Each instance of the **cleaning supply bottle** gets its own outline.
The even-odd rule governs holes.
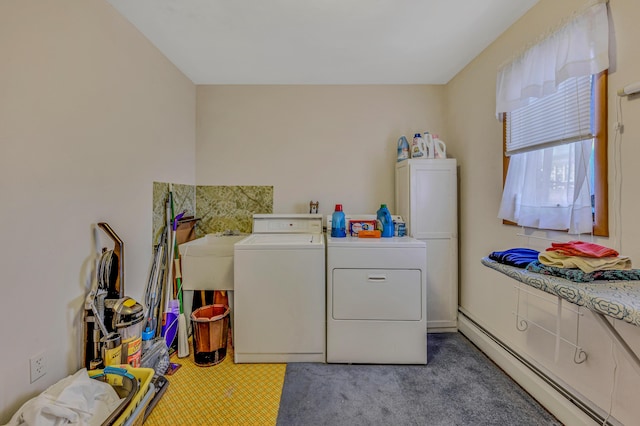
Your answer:
[[[434,139],[434,146],[435,158],[441,159],[445,159],[447,158],[446,149],[446,144],[436,135]]]
[[[167,313],[165,311],[165,316],[164,323],[161,330],[161,334],[165,339],[168,348],[173,345],[178,329],[178,318],[180,314],[179,309],[179,300],[169,300]]]
[[[411,148],[411,158],[425,158],[427,154],[427,150],[424,138],[421,133],[416,133],[412,141]]]
[[[154,337],[155,337],[155,330],[154,330],[147,328],[142,333],[142,356],[144,356],[152,346]]]
[[[336,237],[340,238],[342,237],[346,237],[346,230],[345,215],[342,208],[342,204],[335,204],[335,210],[332,215],[331,237]]]
[[[378,228],[381,232],[381,237],[393,237],[395,232],[394,225],[391,216],[391,214],[386,205],[382,203],[380,208],[377,212],[377,216]]]
[[[397,162],[402,162],[400,161],[406,160],[410,158],[410,149],[409,144],[405,136],[403,135],[399,138],[398,142],[397,153]]]
[[[425,141],[425,144],[427,152],[425,156],[425,158],[429,158],[430,159],[435,158],[435,154],[434,137],[429,132],[425,132],[423,137]]]

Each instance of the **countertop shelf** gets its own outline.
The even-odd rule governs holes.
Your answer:
[[[578,283],[562,278],[540,274],[497,262],[486,257],[481,260],[482,264],[527,285],[553,295],[579,306],[584,307],[594,313],[594,318],[610,335],[619,345],[636,371],[640,376],[640,359],[622,337],[611,323],[605,318],[606,316],[635,325],[640,327],[640,281],[600,281],[592,283]]]
[[[640,327],[640,281],[600,281],[592,283],[578,283],[563,278],[545,275],[519,268],[499,263],[488,258],[482,258],[481,263],[527,285],[559,297],[577,305],[582,306],[594,312],[627,322]]]

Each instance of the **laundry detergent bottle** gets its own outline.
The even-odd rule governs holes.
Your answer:
[[[346,228],[345,215],[342,208],[342,204],[335,204],[335,210],[332,215],[331,237],[338,237],[336,238],[346,237]]]
[[[426,158],[427,152],[425,141],[421,133],[416,133],[412,141],[410,154],[411,158]]]
[[[406,160],[410,158],[410,149],[408,141],[404,135],[403,135],[399,138],[398,142],[397,151],[397,162],[400,162]]]
[[[434,146],[435,158],[441,159],[445,159],[447,158],[446,149],[446,144],[436,136],[434,140]]]
[[[378,228],[381,232],[381,236],[386,238],[394,236],[394,226],[390,212],[385,204],[381,204],[380,208],[377,212],[377,216]]]

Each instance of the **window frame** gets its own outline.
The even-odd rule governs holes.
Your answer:
[[[607,123],[608,111],[607,99],[608,85],[608,72],[606,70],[594,76],[595,81],[594,88],[594,156],[594,189],[595,197],[593,235],[605,237],[609,237],[608,198],[608,127]],[[510,158],[504,154],[506,150],[507,132],[507,113],[503,113],[502,117],[503,147],[503,188],[506,181]],[[519,226],[518,224],[504,219],[502,224]]]

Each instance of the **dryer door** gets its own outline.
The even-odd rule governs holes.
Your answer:
[[[418,321],[422,320],[422,302],[425,298],[421,290],[421,271],[406,269],[401,270],[383,269],[333,269],[332,305],[332,318],[338,320],[385,320]]]

